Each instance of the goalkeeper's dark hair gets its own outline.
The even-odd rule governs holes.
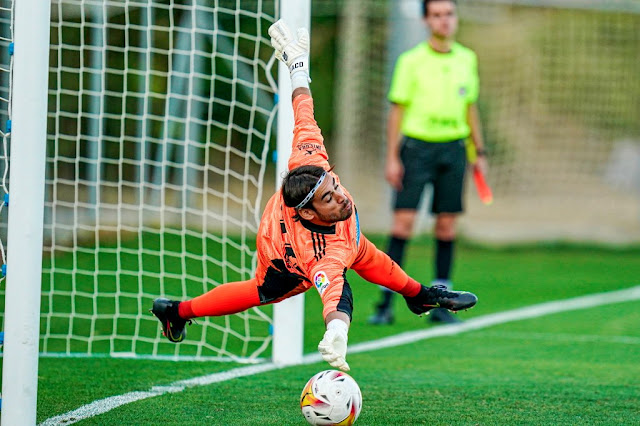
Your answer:
[[[325,171],[322,167],[311,165],[303,165],[289,171],[284,178],[281,190],[284,202],[287,207],[297,207],[305,198],[314,187]],[[313,209],[312,205],[313,197],[304,205],[299,208],[309,208]],[[328,171],[334,170],[332,166]]]
[[[455,0],[423,0],[422,9],[423,17],[426,17],[427,15],[428,9],[428,5],[431,3],[439,1],[450,1],[455,4],[458,2]]]

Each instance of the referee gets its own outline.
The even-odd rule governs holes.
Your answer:
[[[486,173],[487,165],[486,156],[476,102],[478,97],[479,82],[477,70],[477,57],[473,51],[454,41],[458,23],[455,0],[423,0],[423,18],[430,34],[429,39],[400,55],[395,66],[388,98],[391,104],[388,120],[385,177],[395,191],[393,221],[387,253],[398,265],[402,266],[406,246],[411,237],[419,203],[427,183],[433,186],[431,210],[436,217],[434,230],[435,242],[435,278],[433,284],[451,287],[450,275],[453,261],[457,217],[463,211],[462,196],[467,159],[465,141],[470,138],[475,148],[474,165]],[[376,305],[376,313],[368,320],[372,324],[389,324],[393,322],[392,293],[383,288],[381,302]],[[434,322],[452,323],[460,321],[444,309],[432,309],[430,319]]]

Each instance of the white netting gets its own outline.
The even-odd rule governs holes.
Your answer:
[[[262,185],[275,113],[272,51],[266,32],[276,13],[273,1],[200,0],[165,2],[135,1],[54,1],[52,10],[48,140],[47,189],[41,351],[46,354],[135,355],[251,358],[259,356],[270,344],[270,316],[257,308],[234,316],[198,320],[199,325],[188,329],[188,340],[177,346],[159,337],[159,323],[148,311],[155,296],[182,299],[197,296],[224,282],[250,279],[255,257],[254,237],[259,220]]]
[[[14,1],[0,0],[0,220],[2,224],[0,236],[0,263],[1,267],[0,274],[0,283],[4,284],[6,257],[5,251],[6,231],[6,207],[8,200],[9,145],[11,133],[11,110],[13,55],[13,28]]]
[[[490,155],[490,182],[494,190],[494,204],[489,208],[480,204],[472,186],[467,191],[467,212],[462,219],[461,228],[466,235],[485,241],[576,239],[610,242],[640,242],[640,92],[640,4],[632,0],[603,1],[597,0],[466,0],[459,2],[460,28],[458,40],[478,53],[481,84],[479,105]],[[394,31],[412,38],[411,27],[393,28],[385,17],[400,11],[419,21],[419,0],[395,2],[355,0],[343,11],[340,62],[349,63],[338,76],[340,101],[337,111],[339,162],[336,168],[353,194],[366,194],[371,186],[382,189],[359,199],[360,210],[377,213],[362,216],[365,229],[388,232],[390,221],[390,191],[381,171],[384,158],[386,95],[388,88],[388,65],[394,59],[384,55],[385,43]],[[370,166],[366,174],[349,166],[363,157]],[[424,26],[418,21],[418,31],[426,38]],[[366,37],[347,36],[362,33],[365,27]],[[356,151],[358,157],[347,157]]]

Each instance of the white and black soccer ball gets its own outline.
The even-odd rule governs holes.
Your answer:
[[[333,370],[327,370],[318,373],[309,380],[302,391],[300,404],[303,415],[308,422],[313,425],[353,425],[360,413],[362,406],[362,396],[359,386],[353,378],[344,372]]]

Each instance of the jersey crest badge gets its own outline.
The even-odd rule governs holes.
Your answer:
[[[321,296],[329,285],[329,280],[327,274],[323,271],[318,271],[314,276],[313,282],[317,289],[320,294]]]

